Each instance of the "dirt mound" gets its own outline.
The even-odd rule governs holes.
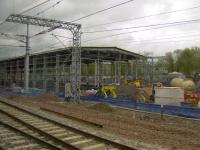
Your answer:
[[[99,103],[95,104],[89,107],[91,109],[93,109],[99,111],[108,113],[109,112],[113,112],[113,108],[107,104],[103,103]]]
[[[22,96],[12,95],[5,97],[12,100],[17,100],[15,101],[20,100],[18,101],[23,100],[35,102],[57,102],[61,100],[56,96],[50,93],[45,93],[41,94],[33,96]]]
[[[30,98],[36,101],[44,101],[42,102],[51,101],[60,101],[60,99],[56,96],[50,93],[42,93],[44,94],[35,95],[37,96],[33,96]]]

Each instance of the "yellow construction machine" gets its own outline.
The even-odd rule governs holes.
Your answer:
[[[142,80],[138,79],[134,80],[123,80],[122,83],[124,85],[128,85],[132,84],[136,86],[134,87],[140,88],[142,83]]]
[[[117,97],[116,92],[116,85],[112,84],[113,85],[102,85],[101,90],[101,92],[104,96],[105,97],[107,98],[110,93],[112,97],[112,98],[116,98]]]

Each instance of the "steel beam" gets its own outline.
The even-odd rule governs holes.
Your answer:
[[[55,69],[56,73],[55,76],[56,74],[55,80],[56,78],[55,85],[55,90],[58,95],[59,91],[59,84],[60,80],[58,79],[60,78],[59,71],[60,73],[59,69],[60,71],[59,66],[60,62],[59,64],[60,60],[59,62],[59,56],[60,55],[56,54],[56,62]]]
[[[37,26],[48,27],[56,29],[56,28],[65,29],[72,31],[76,29],[78,27],[82,27],[80,26],[82,25],[73,23],[62,21],[60,21],[52,19],[48,19],[39,17],[29,16],[18,14],[11,14],[6,20],[7,22],[11,22],[23,24],[35,25]]]
[[[30,51],[29,46],[29,24],[27,24],[27,28],[26,43],[26,47],[25,62],[25,71],[24,69],[25,75],[25,91],[28,92],[29,90],[29,69],[30,71],[29,64],[29,56],[30,54],[29,49]]]
[[[36,83],[37,79],[36,74],[36,65],[37,61],[35,60],[38,58],[34,57],[33,58],[33,62],[32,67],[33,65],[32,70],[32,77],[31,81],[32,79],[32,84],[33,88],[36,88]]]
[[[42,75],[43,73],[42,77],[43,75],[42,79],[43,77],[43,87],[46,91],[47,87],[47,66],[46,59],[47,59],[45,55],[43,57],[43,70]]]
[[[16,23],[33,25],[45,27],[49,27],[49,30],[40,33],[37,35],[42,34],[44,34],[53,30],[59,28],[59,29],[70,30],[73,36],[73,42],[72,55],[71,76],[70,74],[71,78],[72,99],[75,100],[79,100],[80,98],[80,90],[81,70],[81,26],[82,25],[73,23],[62,21],[60,21],[52,19],[48,19],[39,17],[29,16],[17,14],[12,14],[5,20],[8,22],[12,22]],[[25,75],[26,80],[25,89],[29,88],[28,87],[28,82],[27,84],[28,76],[28,69],[26,66],[26,77]],[[30,57],[26,57],[26,64],[27,64],[29,60],[28,58]]]

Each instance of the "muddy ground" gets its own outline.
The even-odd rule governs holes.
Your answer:
[[[200,150],[200,120],[186,119],[176,117],[164,116],[164,119],[161,119],[160,114],[147,113],[134,110],[125,109],[117,107],[113,107],[107,104],[99,104],[88,102],[74,103],[70,102],[66,102],[50,94],[43,94],[35,96],[29,97],[21,96],[6,96],[8,99],[16,101],[25,105],[30,106],[46,108],[71,116],[75,117],[102,125],[104,130],[107,132],[111,132],[123,137],[133,140],[137,140],[137,141],[155,145],[159,145],[162,147],[174,150]]]

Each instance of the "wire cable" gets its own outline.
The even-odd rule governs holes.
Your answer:
[[[141,32],[145,31],[158,29],[172,27],[174,26],[187,24],[189,22],[183,22],[185,23],[177,24],[171,24],[163,26],[156,27],[145,29],[139,30],[135,30],[127,32],[123,32],[121,33],[115,34],[104,36],[98,37],[96,38],[83,41],[84,42],[88,42],[96,40],[108,38],[117,36],[122,35],[133,33],[137,32]]]
[[[51,0],[47,0],[43,2],[35,5],[35,6],[32,7],[24,10],[18,14],[22,14],[27,13],[27,12],[32,10],[50,1]],[[0,25],[4,24],[6,21],[6,19],[5,19],[1,21],[0,20]]]
[[[107,32],[113,31],[126,30],[136,28],[141,28],[148,27],[157,26],[166,25],[173,24],[171,25],[175,24],[175,25],[183,23],[187,23],[196,22],[200,21],[200,19],[192,19],[194,20],[190,20],[178,21],[165,23],[153,24],[149,25],[137,26],[122,28],[118,28],[110,29],[103,30],[89,31],[81,32],[84,33],[92,33]]]
[[[23,14],[36,8],[50,1],[51,0],[47,0],[41,3],[37,4],[34,6],[30,8],[28,8],[28,9],[21,12],[18,14]]]
[[[40,15],[44,13],[50,9],[55,7],[55,6],[59,4],[64,0],[59,0],[61,1],[58,1],[54,4],[47,8],[35,14],[34,16],[36,16]]]
[[[167,41],[161,41],[147,42],[133,43],[124,43],[127,44],[139,45],[142,44],[148,44],[161,43],[175,42],[180,42],[191,41],[195,41],[195,40],[199,41],[200,39],[200,38],[196,38],[198,39],[191,39],[181,40],[183,39],[179,40]]]
[[[150,39],[145,40],[141,40],[139,41],[131,39],[130,40],[126,39],[119,40],[115,40],[115,42],[118,41],[116,42],[121,42],[126,43],[127,42],[131,43],[130,42],[138,43],[136,42],[149,42],[157,40],[161,40],[172,39],[177,38],[175,39],[180,38],[184,38],[193,37],[200,36],[200,33],[196,34],[197,33],[193,34],[185,35],[181,34],[181,36],[177,36],[165,37],[161,38],[163,37],[159,37],[159,39],[152,39],[148,40]],[[107,41],[105,42],[109,42],[111,41]]]
[[[128,0],[130,1],[126,1],[122,3],[120,3],[116,5],[114,5],[110,7],[97,11],[93,13],[87,15],[74,20],[73,20],[68,23],[72,23],[89,17],[103,12],[111,9],[128,3],[135,1],[133,0]],[[61,26],[56,26],[58,27],[53,27],[43,31],[39,33],[35,34],[35,36],[47,33],[52,31],[60,27]]]
[[[128,0],[130,1],[126,1],[112,6],[101,10],[95,12],[87,15],[71,21],[69,22],[75,22],[89,17],[103,12],[114,8],[119,6],[135,1],[133,0]]]
[[[174,37],[168,37],[168,38],[152,39],[152,40],[142,40],[142,41],[135,41],[133,40],[133,41],[131,41],[132,43],[138,43],[138,42],[141,43],[141,42],[157,42],[157,40],[166,40],[166,39],[169,40],[169,39],[180,39],[181,38],[182,39],[182,38],[191,38],[192,37],[193,38],[193,37],[197,37],[200,36],[200,34],[188,35],[187,36],[179,36],[177,37],[177,36],[174,36]],[[125,41],[125,42],[130,42],[130,41]],[[161,43],[162,41],[160,41]],[[124,43],[124,42],[123,43]]]
[[[94,25],[85,27],[84,29],[90,28],[93,27],[103,26],[117,23],[130,21],[142,19],[156,16],[164,15],[178,12],[186,11],[194,9],[196,9],[200,8],[200,5],[198,5],[196,6],[187,8],[171,11],[158,13],[150,15],[143,16],[134,18],[125,19],[121,20],[108,23]]]

